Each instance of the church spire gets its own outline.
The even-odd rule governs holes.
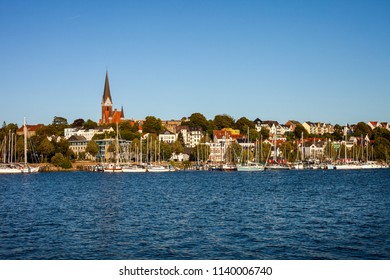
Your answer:
[[[112,104],[112,100],[110,92],[109,82],[108,75],[108,71],[106,70],[105,84],[104,88],[103,99],[102,103],[105,104],[107,101],[108,98],[111,105]]]
[[[121,110],[121,114],[120,117],[122,121],[124,118],[124,110],[122,105]]]

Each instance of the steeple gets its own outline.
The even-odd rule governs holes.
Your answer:
[[[104,91],[102,101],[102,115],[100,123],[102,124],[109,123],[111,122],[112,114],[112,100],[110,92],[109,82],[108,75],[108,71],[106,71],[105,83],[104,87]]]
[[[110,92],[109,82],[108,75],[108,71],[106,71],[105,83],[103,96],[102,103],[103,106],[107,106],[112,105],[112,100]],[[108,103],[109,101],[109,105]]]
[[[121,112],[120,119],[123,120],[124,120],[124,110],[122,105],[121,108]]]

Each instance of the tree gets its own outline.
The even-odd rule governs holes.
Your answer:
[[[55,116],[53,120],[52,124],[56,126],[67,126],[68,124],[67,119],[62,117]]]
[[[145,119],[143,126],[143,132],[146,133],[150,133],[159,134],[162,130],[162,123],[160,119],[153,116],[147,116]]]
[[[59,167],[61,167],[65,169],[68,169],[72,167],[72,165],[68,158],[63,156],[61,153],[56,153],[51,159],[51,163],[56,166]]]
[[[190,122],[188,123],[189,127],[193,128],[198,127],[202,128],[203,131],[207,131],[209,128],[209,122],[202,113],[193,113],[190,117]]]
[[[99,151],[99,146],[94,140],[90,140],[92,141],[89,141],[86,148],[86,152],[93,156],[93,158],[94,156],[95,158]]]
[[[179,154],[184,152],[184,147],[180,141],[178,140],[176,140],[172,146],[172,152],[173,152],[178,155]]]
[[[385,138],[381,137],[377,137],[379,138],[375,139],[374,150],[374,155],[376,160],[380,160],[387,161],[390,155],[390,141]]]
[[[94,129],[98,127],[97,123],[89,119],[87,121],[83,123],[84,130],[85,129]]]
[[[37,150],[44,158],[44,161],[47,162],[47,158],[50,154],[54,153],[55,149],[54,145],[45,137],[41,142],[38,147]]]
[[[344,133],[343,132],[343,128],[338,124],[337,123],[334,127],[334,131],[333,136],[334,140],[339,141],[341,141],[343,138]]]
[[[363,122],[359,122],[356,126],[354,130],[353,136],[360,137],[362,134],[365,137],[367,134],[370,139],[372,136],[372,131],[371,127],[367,124]]]
[[[80,118],[75,120],[74,121],[71,125],[71,127],[75,128],[78,127],[82,127],[84,123],[84,119]]]
[[[302,124],[297,124],[294,130],[295,139],[300,139],[302,137],[302,133],[303,133],[303,137],[306,138],[308,137],[308,133],[306,129],[304,128]]]
[[[230,116],[226,114],[222,115],[217,115],[214,117],[214,121],[213,121],[215,126],[216,126],[218,130],[220,130],[224,128],[233,128],[235,124],[235,123],[234,119]]]
[[[239,129],[241,133],[247,133],[248,128],[253,129],[255,128],[255,125],[253,121],[251,121],[245,117],[241,117],[241,118],[237,120],[234,127],[237,129]]]

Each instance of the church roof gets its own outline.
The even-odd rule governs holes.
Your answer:
[[[109,82],[108,75],[108,71],[106,71],[106,74],[105,83],[103,97],[103,104],[107,99],[108,98],[112,104],[112,100],[110,92]]]

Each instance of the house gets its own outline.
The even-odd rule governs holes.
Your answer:
[[[326,141],[316,140],[315,138],[313,139],[306,139],[304,143],[304,155],[305,159],[319,159],[323,158],[325,153]]]
[[[89,140],[86,139],[86,137],[77,135],[73,135],[68,138],[69,145],[69,149],[73,151],[73,152],[76,156],[76,158],[79,158],[80,153],[84,153],[86,152],[86,148],[88,144]]]
[[[35,125],[26,125],[27,131],[27,136],[28,138],[36,135],[36,131],[40,128],[44,126],[43,124],[39,124]],[[19,136],[24,135],[24,124],[23,126],[19,128],[16,132],[17,136],[18,134]]]
[[[87,129],[79,128],[65,128],[64,131],[64,136],[67,140],[68,139],[72,136],[81,136],[85,137],[88,141],[92,140],[93,136],[97,134],[102,134],[106,133],[108,134],[112,132],[115,132],[113,128],[111,127],[109,128]]]
[[[290,127],[289,128],[289,131],[292,132],[294,132],[297,125],[301,125],[302,124],[298,121],[294,120],[290,120],[286,122],[285,125],[286,126]]]
[[[315,134],[322,135],[326,133],[330,133],[330,134],[334,133],[334,126],[328,123],[314,122],[307,121],[302,124],[302,125],[309,134]]]
[[[181,125],[182,121],[180,120],[169,120],[167,121],[162,121],[162,127],[163,125],[166,129],[167,130],[171,132],[172,133],[176,133],[177,127]]]
[[[177,134],[170,132],[172,131],[166,130],[159,134],[159,141],[172,144],[177,140]]]
[[[201,140],[203,137],[203,132],[202,128],[198,127],[191,128],[188,126],[177,126],[176,130],[177,136],[180,132],[182,134],[185,146],[185,147],[189,148],[191,147],[192,148],[199,144]]]

